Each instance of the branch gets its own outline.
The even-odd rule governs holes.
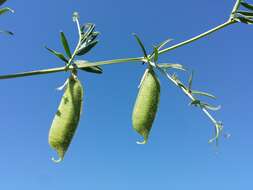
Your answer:
[[[26,72],[17,73],[13,74],[3,75],[0,76],[0,80],[3,79],[8,79],[22,77],[37,75],[47,74],[60,72],[70,70],[73,70],[74,68],[71,64],[67,70],[66,69],[66,67],[60,67],[48,69],[39,70]],[[106,65],[123,63],[132,62],[142,62],[144,61],[142,57],[136,57],[138,58],[134,58],[118,59],[105,61],[93,62],[88,62],[76,65],[77,68],[80,69],[89,67],[93,66],[97,66]]]
[[[236,21],[232,20],[230,20],[214,28],[203,33],[192,38],[177,44],[162,50],[157,53],[162,54],[175,49],[183,46],[193,42],[209,35],[213,33],[230,25],[236,23]]]

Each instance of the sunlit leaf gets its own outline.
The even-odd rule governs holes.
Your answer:
[[[161,50],[165,45],[173,40],[174,39],[168,39],[160,43],[157,47],[158,50]]]
[[[91,67],[80,68],[80,70],[83,70],[89,72],[98,74],[102,74],[103,73],[103,69],[101,67],[97,66],[89,66]],[[81,66],[85,64],[88,63],[87,61],[83,60],[77,60],[73,62],[78,66],[76,67]]]
[[[159,56],[157,47],[154,47],[154,62],[157,63],[158,59]]]
[[[87,23],[84,27],[81,28],[82,32],[82,40],[81,38],[82,43],[85,43],[88,38],[94,33],[95,28],[95,24],[91,23]],[[87,29],[84,33],[84,29],[87,28]]]
[[[250,10],[253,10],[253,5],[251,4],[249,4],[245,2],[241,2],[241,5],[246,8]]]
[[[61,42],[63,46],[68,57],[71,58],[71,53],[68,42],[64,33],[65,32],[60,32],[61,38]]]
[[[159,67],[163,69],[176,69],[186,71],[186,69],[182,67],[184,66],[180,64],[166,63],[160,63],[162,64],[158,64],[158,68]]]
[[[213,95],[209,93],[204,92],[195,90],[191,90],[192,95],[193,94],[205,96],[211,98],[215,99],[217,98]]]
[[[67,63],[68,63],[68,61],[63,54],[51,49],[47,47],[45,47],[47,50],[62,60]]]
[[[0,15],[4,14],[5,13],[10,12],[14,13],[14,10],[11,9],[7,7],[0,9]]]
[[[98,41],[94,41],[92,42],[86,46],[85,44],[79,48],[76,54],[77,56],[81,56],[87,53],[94,47],[97,45]]]
[[[188,81],[188,91],[191,92],[192,86],[192,84],[194,72],[192,71]]]
[[[141,48],[145,57],[147,57],[148,56],[145,48],[141,40],[138,36],[137,34],[133,34],[133,35],[137,41]]]
[[[239,17],[235,19],[239,22],[241,22],[247,24],[253,24],[253,20],[248,19],[244,17]]]
[[[221,109],[221,108],[220,104],[219,106],[214,106],[206,103],[202,103],[202,101],[200,105],[205,108],[213,111],[217,111]]]
[[[245,16],[253,16],[253,12],[241,11],[237,11],[237,13],[238,13]]]

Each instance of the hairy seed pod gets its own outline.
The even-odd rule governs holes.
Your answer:
[[[78,125],[81,113],[82,108],[83,94],[83,88],[81,82],[77,79],[76,75],[72,74],[68,79],[64,93],[57,111],[52,123],[49,133],[49,143],[52,148],[55,149],[59,157],[59,160],[52,159],[53,161],[58,162],[62,161],[65,154],[70,144],[75,132]]]
[[[158,107],[160,98],[160,83],[151,67],[150,68],[146,70],[144,74],[140,85],[138,94],[133,111],[132,118],[132,122],[134,130],[136,130],[142,137],[143,135],[144,141],[142,142],[136,142],[139,144],[144,144],[147,142],[150,130],[151,130],[153,121],[154,121]]]

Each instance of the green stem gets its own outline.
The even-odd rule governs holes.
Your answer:
[[[59,72],[66,71],[66,67],[58,67],[56,68],[46,69],[33,71],[18,73],[5,75],[1,75],[0,78],[1,79],[8,79],[22,77],[37,75],[47,74],[51,73],[55,73]],[[139,58],[133,58],[119,59],[104,61],[94,62],[90,62],[79,64],[78,63],[77,68],[86,68],[92,66],[99,66],[104,65],[117,64],[125,62],[125,63],[130,62],[140,62],[144,61],[142,57],[137,57]],[[74,68],[71,64],[67,70],[71,70]]]
[[[236,23],[236,21],[232,20],[230,20],[214,28],[203,33],[192,38],[177,44],[167,48],[159,51],[159,52],[157,53],[162,54],[175,49],[183,46],[193,42],[202,38],[211,34],[212,33],[213,33],[230,25]]]
[[[165,49],[159,51],[159,54],[163,54],[164,53],[175,49],[181,47],[190,43],[206,36],[217,31],[226,27],[234,23],[236,23],[236,21],[231,20],[214,28],[195,37]],[[40,70],[27,72],[13,74],[7,75],[0,75],[0,79],[7,79],[21,77],[36,75],[54,73],[68,70],[72,70],[73,68],[70,64],[69,67],[61,67],[49,69]],[[144,57],[138,57],[134,58],[131,58],[110,60],[104,61],[94,62],[86,63],[81,66],[78,67],[83,68],[84,68],[92,66],[98,66],[105,65],[122,63],[133,62],[141,62],[146,61]]]

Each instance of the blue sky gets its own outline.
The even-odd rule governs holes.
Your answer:
[[[1,150],[0,163],[0,189],[11,190],[79,189],[100,190],[154,189],[193,190],[229,189],[233,190],[253,188],[252,175],[253,168],[252,111],[253,103],[252,78],[252,26],[235,24],[206,38],[160,56],[162,61],[180,63],[195,72],[193,88],[214,93],[219,99],[210,103],[222,104],[222,109],[213,115],[224,123],[224,130],[232,135],[228,140],[221,138],[218,150],[207,142],[213,134],[213,126],[200,110],[188,106],[189,99],[160,75],[161,86],[161,102],[148,145],[140,146],[134,142],[141,139],[131,128],[131,114],[137,92],[137,86],[146,67],[138,63],[127,63],[103,67],[104,75],[95,75],[79,71],[79,77],[85,87],[84,109],[78,130],[67,153],[64,161],[58,165],[51,162],[50,158],[55,154],[48,145],[48,132],[62,94],[54,89],[64,83],[69,74],[61,73],[0,81],[1,91],[1,121],[0,146]],[[93,22],[101,33],[99,45],[83,59],[93,61],[138,56],[142,55],[139,47],[131,34],[135,32],[139,35],[150,50],[152,46],[168,38],[173,38],[175,44],[207,30],[226,21],[233,6],[234,1],[203,0],[185,1],[158,0],[150,2],[141,0],[71,1],[35,1],[29,0],[23,1],[13,0],[5,4],[16,10],[15,14],[7,14],[1,17],[1,29],[9,29],[16,34],[12,37],[0,35],[1,59],[1,74],[5,74],[38,69],[62,66],[61,62],[44,49],[45,45],[60,51],[59,31],[64,30],[73,50],[77,39],[76,29],[71,17],[74,10],[80,13],[82,23]]]

